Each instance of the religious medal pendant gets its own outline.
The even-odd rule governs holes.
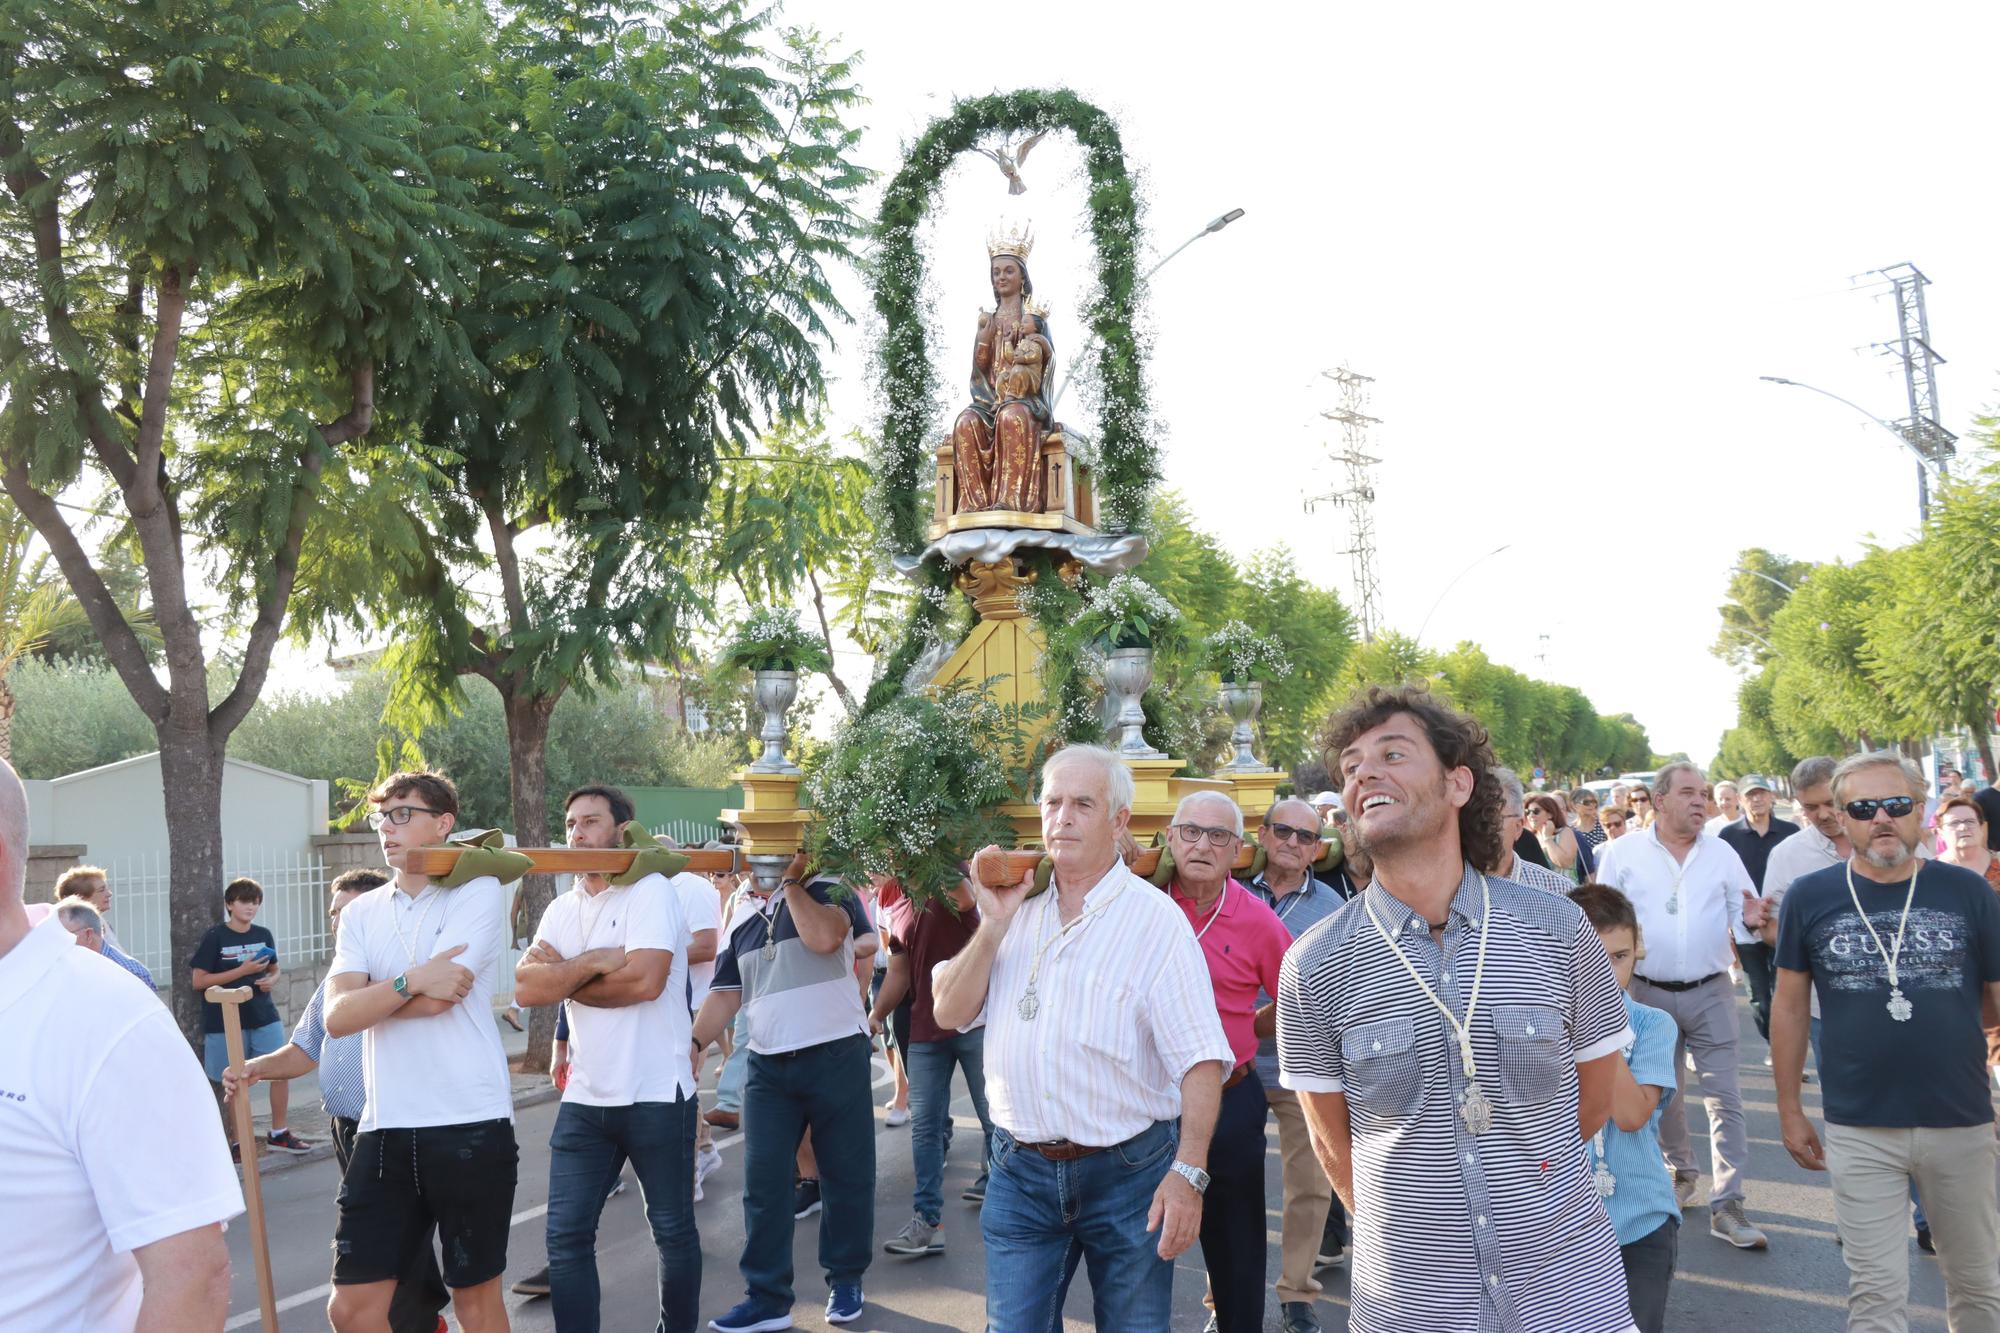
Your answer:
[[[1886,1007],[1892,1019],[1898,1022],[1907,1022],[1913,1017],[1913,1005],[1903,994],[1899,987],[1893,987]]]
[[[775,935],[775,922],[773,922],[761,947],[761,957],[766,963],[775,960],[777,949],[777,943]]]
[[[1680,909],[1678,894],[1677,889],[1667,900],[1665,904],[1665,911],[1670,915],[1677,915]]]
[[[1476,1083],[1469,1083],[1461,1100],[1460,1115],[1469,1132],[1477,1136],[1490,1131],[1493,1116],[1492,1107]]]
[[[1029,989],[1023,995],[1017,1007],[1017,1011],[1023,1021],[1033,1021],[1039,1009],[1039,1002],[1033,989]]]
[[[1616,1177],[1603,1162],[1599,1161],[1594,1167],[1592,1177],[1594,1186],[1601,1197],[1611,1197],[1615,1192],[1617,1185]]]

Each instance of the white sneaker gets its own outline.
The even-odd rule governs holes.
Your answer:
[[[698,1150],[694,1164],[696,1187],[698,1191],[702,1181],[722,1165],[722,1157],[719,1150],[710,1145]]]
[[[887,1110],[886,1123],[887,1127],[899,1127],[907,1124],[910,1118],[910,1112],[905,1108],[892,1107]]]

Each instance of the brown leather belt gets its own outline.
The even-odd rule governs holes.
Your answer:
[[[1222,1085],[1222,1089],[1226,1091],[1243,1081],[1251,1070],[1252,1062],[1247,1062],[1238,1066],[1231,1072]]]
[[[1045,1142],[1030,1142],[1017,1140],[1018,1146],[1033,1150],[1050,1161],[1061,1162],[1073,1161],[1106,1150],[1102,1148],[1079,1144],[1066,1140],[1059,1139]]]

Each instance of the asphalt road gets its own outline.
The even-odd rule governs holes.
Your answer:
[[[1753,1152],[1748,1213],[1773,1241],[1766,1253],[1739,1252],[1706,1235],[1706,1210],[1698,1199],[1682,1237],[1668,1325],[1672,1329],[1818,1333],[1843,1327],[1846,1276],[1835,1241],[1827,1178],[1797,1169],[1781,1147],[1772,1082],[1745,1005],[1742,1080]],[[908,1260],[878,1255],[867,1276],[868,1312],[853,1328],[910,1333],[920,1330],[975,1330],[983,1327],[983,1271],[975,1207],[957,1198],[976,1173],[977,1124],[962,1093],[955,1107],[959,1129],[946,1173],[945,1256]],[[337,1174],[330,1160],[273,1175],[265,1182],[275,1279],[284,1331],[323,1329]],[[651,1330],[657,1318],[653,1253],[635,1186],[607,1204],[598,1245],[606,1330]],[[733,1136],[721,1136],[725,1164],[706,1183],[706,1201],[695,1205],[704,1253],[703,1320],[729,1308],[742,1295],[735,1264],[741,1245],[741,1151]],[[523,1159],[509,1253],[508,1282],[543,1265],[548,1138],[557,1106],[548,1103],[522,1110],[517,1124]],[[876,1245],[907,1220],[912,1179],[907,1129],[879,1127]],[[1919,1333],[1944,1333],[1943,1292],[1937,1266],[1911,1243],[1911,1328]],[[818,1218],[798,1223],[798,1328],[822,1330],[825,1289],[814,1259]],[[245,1224],[239,1221],[228,1234],[235,1267],[230,1328],[256,1327],[256,1289]],[[1201,1256],[1196,1245],[1179,1262],[1173,1328],[1192,1332],[1203,1327]],[[1346,1272],[1332,1271],[1318,1309],[1328,1333],[1346,1329]],[[548,1301],[508,1296],[514,1329],[537,1332],[554,1328]],[[1270,1272],[1277,1273],[1280,1171],[1274,1125],[1269,1132]],[[1068,1329],[1091,1328],[1088,1281],[1079,1273],[1066,1310]],[[1706,1161],[1706,1116],[1696,1107],[1693,1117],[1697,1155]],[[1276,1301],[1267,1310],[1268,1327],[1276,1328]],[[1808,1088],[1809,1110],[1817,1109],[1816,1090]]]

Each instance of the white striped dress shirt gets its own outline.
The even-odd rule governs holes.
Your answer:
[[[1575,1065],[1618,1052],[1631,1037],[1622,993],[1600,938],[1574,903],[1553,893],[1490,877],[1491,920],[1482,922],[1482,877],[1467,865],[1451,905],[1442,942],[1434,942],[1420,915],[1377,884],[1297,940],[1285,957],[1278,1000],[1278,1038],[1282,1086],[1304,1092],[1344,1092],[1351,1125],[1355,1226],[1351,1329],[1366,1333],[1626,1333],[1633,1324],[1616,1235],[1596,1191],[1578,1125],[1579,1081]],[[1482,930],[1491,931],[1471,1034],[1478,1084],[1494,1108],[1489,1132],[1474,1136],[1457,1113],[1466,1080],[1456,1039],[1366,914],[1367,901],[1434,993],[1462,1020],[1471,996]]]
[[[1226,1069],[1235,1062],[1219,1020],[1205,961],[1184,913],[1166,894],[1118,863],[1085,895],[1082,911],[1086,919],[1058,940],[1062,924],[1055,887],[1021,906],[995,956],[984,1010],[986,1091],[992,1122],[1023,1142],[1062,1140],[1098,1148],[1117,1144],[1181,1113],[1180,1080],[1197,1063],[1216,1060]],[[1024,1020],[1019,1007],[1037,958],[1044,949],[1036,985],[1034,1018]]]

